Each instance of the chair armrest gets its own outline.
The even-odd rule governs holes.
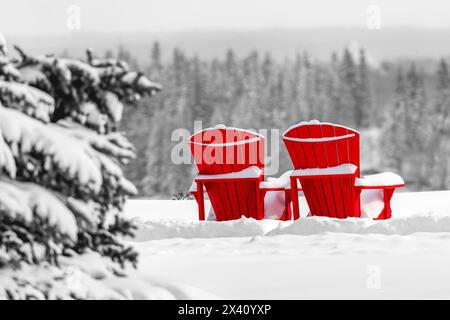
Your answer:
[[[278,178],[270,177],[265,181],[261,182],[260,187],[260,189],[263,189],[267,191],[279,191],[290,190],[291,186],[290,181],[290,177],[292,174],[293,170],[289,170],[284,173]],[[298,190],[301,191],[302,189],[300,181],[297,180],[297,182]]]
[[[377,174],[365,176],[362,178],[356,178],[355,183],[355,187],[359,189],[389,189],[401,187],[405,185],[404,181],[401,176],[391,172],[385,172]]]
[[[354,164],[348,163],[336,166],[322,168],[318,168],[296,169],[292,171],[291,177],[300,178],[314,178],[321,177],[344,176],[352,176],[356,174],[357,168]]]

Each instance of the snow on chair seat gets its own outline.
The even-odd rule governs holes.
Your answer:
[[[354,175],[357,170],[356,166],[350,163],[346,164],[342,164],[337,166],[321,168],[317,168],[299,169],[293,170],[291,176],[298,177],[307,177],[322,176],[345,175]]]
[[[226,173],[220,174],[200,174],[195,177],[193,181],[203,181],[224,180],[232,180],[239,179],[237,180],[254,179],[259,179],[264,172],[258,167],[256,166],[252,166],[237,172]]]
[[[296,193],[296,181],[300,179],[303,191],[309,207],[311,215],[334,217],[338,218],[355,217],[361,217],[361,193],[364,189],[383,189],[383,207],[377,218],[386,219],[391,217],[390,201],[396,187],[404,186],[403,180],[399,176],[392,173],[388,173],[360,179],[360,155],[359,134],[356,130],[340,125],[328,123],[321,123],[316,120],[308,122],[301,122],[289,128],[283,135],[283,139],[294,167],[294,171],[291,177],[291,186],[292,194]],[[298,199],[292,196],[294,218],[299,218],[299,211]],[[383,184],[383,180],[389,180],[394,183]]]

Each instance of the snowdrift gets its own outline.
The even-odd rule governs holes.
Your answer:
[[[169,300],[180,299],[184,300],[195,299],[217,299],[214,295],[180,282],[174,282],[167,279],[154,279],[146,277],[132,276],[125,277],[115,274],[115,267],[112,262],[94,252],[89,252],[83,255],[71,258],[63,257],[59,268],[46,263],[39,266],[31,265],[24,265],[21,269],[15,270],[7,268],[0,269],[0,300],[8,298],[21,299],[70,299],[121,300],[131,299],[140,300]]]
[[[437,192],[403,193],[395,194],[392,203],[394,219],[383,221],[374,221],[368,218],[342,220],[320,217],[304,217],[307,210],[305,202],[301,201],[302,218],[295,222],[282,222],[270,219],[259,221],[248,219],[224,222],[207,221],[198,223],[196,201],[156,201],[136,200],[128,202],[125,209],[127,216],[134,217],[139,226],[137,238],[129,241],[142,256],[137,275],[167,278],[200,288],[224,299],[444,299],[450,298],[450,191]]]
[[[135,200],[128,203],[125,209],[129,217],[133,215],[138,228],[134,241],[143,241],[174,238],[208,238],[227,237],[270,236],[283,234],[302,235],[309,235],[326,232],[364,234],[405,235],[420,232],[450,232],[450,191],[441,191],[438,192],[400,193],[394,196],[392,203],[393,213],[393,219],[384,221],[376,221],[369,218],[351,218],[343,220],[323,217],[305,217],[307,208],[301,198],[302,211],[303,215],[300,220],[293,222],[285,222],[269,219],[259,221],[252,219],[242,218],[238,220],[223,222],[210,221],[206,222],[199,222],[196,216],[196,206],[195,201],[155,201]]]
[[[158,221],[143,221],[139,219],[135,220],[138,228],[134,241],[144,241],[175,238],[183,238],[187,239],[198,238],[240,237],[263,236],[270,236],[287,234],[298,235],[311,235],[328,232],[339,233],[396,235],[407,235],[418,232],[430,232],[434,233],[445,232],[450,232],[450,216],[443,216],[430,213],[423,215],[385,221],[376,221],[369,219],[350,218],[344,220],[321,217],[307,217],[294,222],[284,222],[268,219],[260,221],[253,219],[243,218],[233,221],[219,222],[211,221],[206,223],[200,222],[189,222],[168,220]]]

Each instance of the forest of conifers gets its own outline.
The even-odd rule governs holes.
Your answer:
[[[449,161],[450,151],[450,79],[447,61],[439,57],[434,60],[418,61],[386,61],[375,65],[369,64],[364,48],[355,54],[346,49],[330,54],[329,61],[317,61],[306,53],[299,53],[295,59],[275,60],[268,53],[252,52],[246,56],[236,56],[230,48],[221,58],[205,60],[196,56],[188,56],[178,49],[174,49],[170,59],[162,59],[160,44],[154,43],[146,64],[138,66],[152,79],[163,85],[163,92],[155,98],[142,100],[143,108],[128,108],[124,114],[123,128],[138,149],[138,157],[127,167],[127,176],[138,186],[141,196],[166,199],[179,192],[187,192],[195,172],[194,166],[185,164],[177,165],[171,162],[171,150],[179,141],[171,141],[173,129],[184,128],[192,132],[194,120],[201,120],[204,128],[220,123],[237,127],[259,129],[280,129],[280,135],[288,127],[297,122],[314,119],[342,124],[359,130],[362,134],[362,157],[369,160],[378,159],[373,167],[365,167],[363,171],[391,170],[399,173],[404,177],[409,190],[427,190],[448,189],[450,185]],[[281,141],[279,175],[292,167]],[[116,55],[134,65],[138,62],[122,46],[117,52],[107,52],[106,56]]]

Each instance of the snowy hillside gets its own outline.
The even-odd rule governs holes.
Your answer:
[[[339,220],[324,218],[303,218],[294,223],[271,220],[256,221],[249,219],[227,222],[198,222],[196,216],[196,205],[194,201],[154,201],[136,200],[127,202],[126,214],[138,220],[139,228],[136,239],[128,241],[141,253],[141,263],[135,275],[144,278],[159,278],[189,284],[225,299],[334,298],[450,298],[450,190],[441,192],[399,193],[394,196],[392,205],[394,217],[391,221],[374,221],[366,219],[355,219]],[[307,208],[302,200],[303,213]]]

